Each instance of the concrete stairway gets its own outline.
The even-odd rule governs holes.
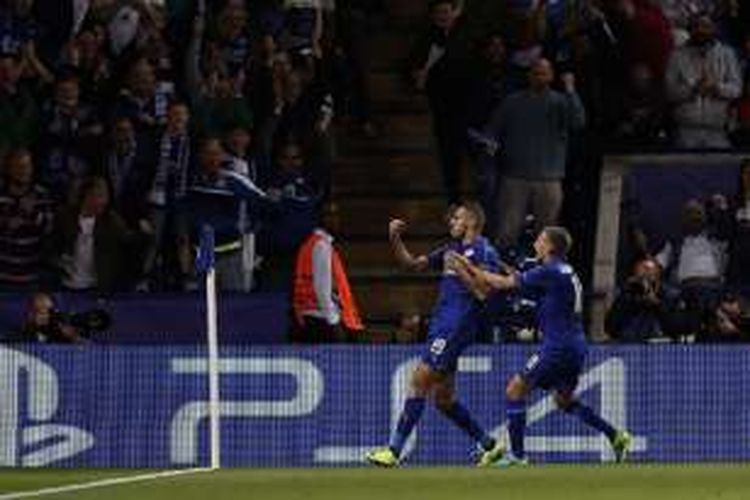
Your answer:
[[[406,219],[411,225],[406,237],[407,244],[415,252],[425,252],[445,239],[446,229],[444,219],[446,204],[441,188],[441,180],[433,151],[429,111],[425,99],[410,88],[403,80],[404,60],[412,40],[411,36],[426,18],[425,1],[394,1],[390,1],[388,28],[372,38],[372,70],[369,78],[376,120],[382,127],[382,134],[376,139],[357,138],[342,129],[338,138],[339,152],[333,175],[333,199],[339,204],[341,217],[339,241],[349,268],[355,293],[373,340],[388,340],[400,313],[409,312],[429,313],[437,291],[437,278],[432,275],[410,273],[398,268],[391,252],[387,236],[387,223],[392,216]]]

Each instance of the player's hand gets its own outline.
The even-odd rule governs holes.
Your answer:
[[[446,269],[452,271],[458,271],[462,266],[462,265],[459,259],[459,254],[453,251],[449,251],[445,253],[444,258]]]
[[[389,237],[392,239],[398,237],[405,232],[407,227],[407,223],[401,219],[392,219],[389,223]]]
[[[454,251],[450,251],[446,253],[446,260],[450,267],[454,269],[463,268],[470,268],[472,264],[468,258],[461,254]]]

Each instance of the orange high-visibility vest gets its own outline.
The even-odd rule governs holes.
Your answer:
[[[302,319],[305,312],[314,311],[320,309],[314,288],[313,279],[313,249],[316,243],[325,237],[317,231],[312,233],[302,245],[297,255],[295,272],[293,296],[293,308],[295,317],[298,323],[302,325]],[[333,246],[332,251],[332,265],[334,285],[339,297],[341,309],[341,321],[347,329],[354,331],[360,331],[364,329],[349,283],[342,260],[337,250]]]

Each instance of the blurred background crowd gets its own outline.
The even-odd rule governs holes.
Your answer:
[[[288,290],[301,243],[321,224],[321,215],[331,196],[339,130],[368,141],[387,133],[372,107],[369,67],[379,31],[388,27],[391,5],[380,0],[0,0],[0,290],[17,293],[44,289],[100,292],[193,290],[198,286],[192,263],[201,226],[215,227],[219,286],[226,291]],[[557,221],[570,226],[579,241],[574,259],[585,275],[591,266],[600,169],[604,153],[739,151],[750,146],[750,3],[732,0],[430,0],[421,32],[408,33],[410,51],[401,55],[404,93],[423,93],[430,109],[436,157],[446,206],[466,196],[465,172],[488,217],[487,232],[509,263],[523,266],[534,231]],[[609,338],[632,341],[684,337],[718,340],[749,339],[743,299],[750,281],[750,164],[744,161],[730,190],[686,201],[680,235],[656,246],[632,220],[626,269],[605,327]],[[412,312],[404,314],[395,337],[415,338],[425,320]],[[527,298],[508,304],[505,321],[517,323]]]

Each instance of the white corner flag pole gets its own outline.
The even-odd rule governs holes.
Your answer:
[[[213,264],[206,272],[206,298],[207,320],[208,353],[209,411],[210,433],[210,466],[213,470],[220,468],[220,421],[219,417],[220,403],[219,370],[218,327],[216,290],[216,278]]]

